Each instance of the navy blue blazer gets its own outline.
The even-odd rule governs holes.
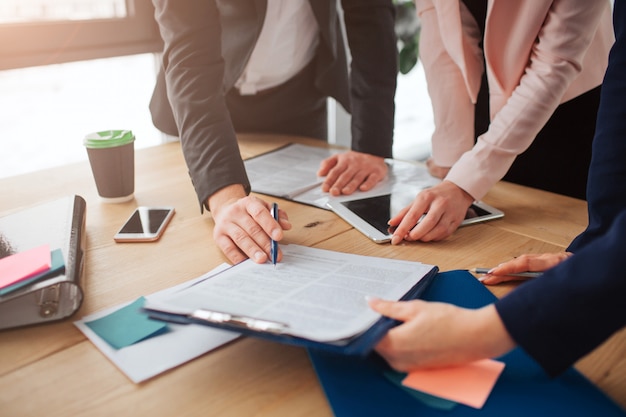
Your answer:
[[[164,44],[162,67],[150,105],[154,125],[164,132],[180,136],[186,163],[201,204],[211,195],[227,185],[242,184],[249,191],[249,183],[240,154],[235,133],[224,98],[244,70],[263,25],[268,0],[153,0],[156,18]],[[395,12],[391,0],[342,0],[343,16],[351,58],[349,74],[346,47],[336,0],[310,0],[312,10],[320,29],[320,42],[315,55],[315,86],[322,93],[335,98],[352,114],[352,150],[391,158],[394,118],[394,100],[397,72],[397,48],[394,28]]]
[[[614,25],[616,40],[609,57],[609,65],[603,82],[587,188],[589,223],[585,231],[576,238],[567,249],[575,254],[555,267],[545,272],[540,278],[525,283],[496,303],[496,308],[513,339],[551,375],[557,375],[626,325],[626,101],[626,0],[616,0],[614,8]]]

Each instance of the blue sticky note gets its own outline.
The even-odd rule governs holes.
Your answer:
[[[146,339],[163,333],[167,331],[168,327],[166,323],[150,319],[142,310],[145,300],[144,296],[140,298],[128,305],[119,309],[109,315],[85,323],[88,327],[115,349],[120,349]]]
[[[63,274],[65,271],[64,257],[61,249],[57,249],[51,252],[51,267],[43,272],[34,275],[30,277],[19,281],[7,286],[0,288],[0,296],[1,296],[21,288],[37,281]]]
[[[389,381],[422,403],[435,409],[446,410],[452,410],[457,404],[456,402],[425,393],[421,391],[415,390],[402,385],[402,381],[408,374],[392,371],[387,371],[383,374]]]

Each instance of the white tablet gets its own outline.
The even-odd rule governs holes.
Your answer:
[[[347,201],[331,200],[326,203],[328,207],[358,230],[377,243],[384,243],[390,241],[393,232],[387,224],[388,220],[413,201],[415,194],[409,193],[393,192],[395,193]],[[474,202],[468,210],[465,219],[460,226],[467,225],[503,217],[503,212],[482,202]]]

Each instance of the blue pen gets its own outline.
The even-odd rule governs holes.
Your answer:
[[[270,250],[271,260],[274,267],[276,266],[278,253],[278,242],[273,239],[271,239],[271,246]],[[273,218],[277,221],[278,221],[278,207],[277,203],[273,203],[271,209],[271,214]]]

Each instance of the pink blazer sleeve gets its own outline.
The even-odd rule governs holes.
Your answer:
[[[439,166],[451,167],[464,153],[472,148],[474,144],[473,128],[474,120],[474,106],[480,85],[483,68],[482,52],[478,47],[480,32],[470,13],[462,5],[463,15],[457,1],[446,0],[435,5],[431,0],[417,0],[416,4],[422,27],[420,37],[420,59],[425,71],[427,86],[433,109],[435,129],[432,136],[432,155]],[[462,19],[464,23],[463,28],[459,23]]]
[[[477,199],[482,198],[495,183],[503,177],[517,155],[526,149],[560,103],[600,84],[607,62],[612,30],[609,1],[561,0],[531,3],[517,2],[519,13],[514,13],[516,2],[510,3],[494,0],[489,2],[485,39],[487,70],[490,86],[490,104],[492,121],[489,129],[473,146],[473,108],[471,104],[475,99],[470,83],[476,76],[473,72],[480,70],[472,53],[459,55],[457,49],[445,46],[454,42],[455,31],[443,31],[444,27],[456,26],[461,33],[470,40],[463,43],[464,47],[478,42],[463,5],[449,0],[417,1],[423,30],[420,48],[435,116],[435,132],[433,136],[433,158],[438,165],[452,167],[446,179],[453,182]],[[437,11],[443,3],[456,4],[457,14]],[[451,83],[449,75],[455,63],[458,71],[469,75],[457,75]],[[588,51],[603,58],[590,62],[586,57]],[[529,36],[527,31],[534,27],[538,28],[537,36]],[[526,55],[521,40],[530,39]],[[524,7],[533,7],[534,14],[522,13]],[[514,16],[524,16],[534,21],[523,22]],[[513,48],[519,53],[513,55],[507,48]],[[537,13],[543,5],[546,12]],[[571,93],[573,84],[577,87],[575,93]],[[451,118],[455,118],[454,123],[445,123]],[[517,19],[507,24],[506,19]],[[440,65],[447,62],[444,71]],[[511,78],[512,73],[522,75]]]

